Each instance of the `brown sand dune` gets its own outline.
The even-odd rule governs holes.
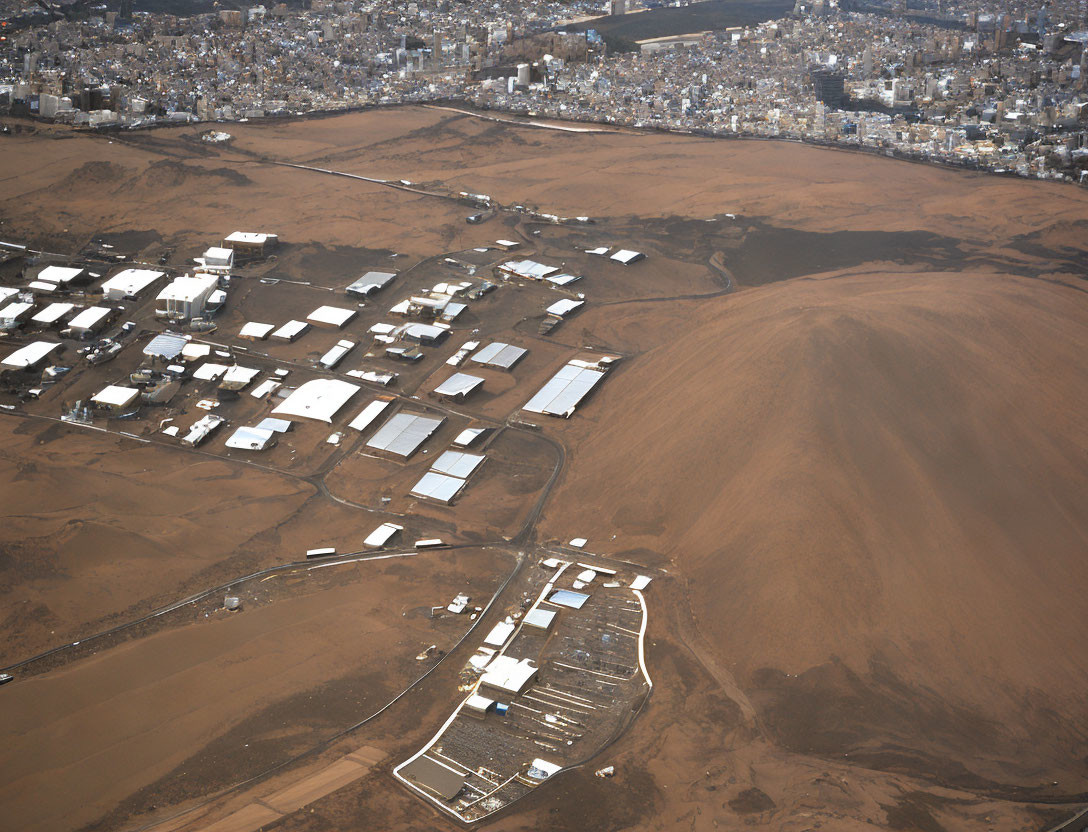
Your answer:
[[[914,277],[857,276],[780,284],[690,307],[691,324],[611,380],[596,400],[592,442],[573,437],[577,449],[545,524],[556,535],[577,531],[609,551],[648,549],[664,553],[690,580],[693,607],[700,627],[757,705],[768,732],[787,747],[913,769],[950,782],[1049,784],[1068,795],[1088,787],[1081,763],[1088,711],[1083,696],[1088,674],[1082,655],[1088,624],[1081,605],[1088,581],[1083,559],[1088,547],[1088,366],[1088,331],[1080,288],[1007,277],[931,274]]]

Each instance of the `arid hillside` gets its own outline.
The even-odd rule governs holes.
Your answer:
[[[1088,588],[1084,559],[1088,546],[1088,371],[1082,359],[1088,345],[1082,288],[1077,286],[990,275],[854,275],[787,282],[688,307],[689,324],[635,360],[600,393],[591,440],[582,442],[547,517],[549,530],[576,529],[603,548],[635,557],[659,551],[687,578],[697,623],[752,700],[772,735],[794,750],[864,759],[876,767],[904,768],[951,783],[1041,785],[1058,779],[1067,794],[1087,787],[1077,749],[1083,749],[1086,620],[1079,601]]]

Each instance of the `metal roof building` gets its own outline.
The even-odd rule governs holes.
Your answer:
[[[484,382],[483,378],[478,377],[463,373],[455,373],[434,389],[434,395],[463,399]]]
[[[248,322],[239,330],[239,337],[248,339],[259,340],[263,340],[275,329],[275,325],[258,322]]]
[[[559,286],[565,286],[575,282],[581,279],[581,276],[564,273],[565,274],[555,275],[545,278],[546,282]]]
[[[561,589],[554,592],[547,601],[553,604],[579,609],[583,606],[590,596],[586,594],[564,589]]]
[[[427,472],[410,490],[411,495],[446,503],[451,502],[466,484],[465,479],[432,471]]]
[[[249,368],[238,365],[233,365],[224,374],[220,385],[221,389],[236,390],[244,389],[261,371],[256,368]]]
[[[72,318],[68,325],[75,332],[79,334],[87,334],[94,331],[102,325],[111,312],[110,308],[98,306],[94,306],[85,309]]]
[[[548,630],[556,616],[557,612],[553,610],[545,610],[538,607],[527,612],[523,619],[524,625],[531,628],[544,630]]]
[[[545,310],[547,314],[562,318],[573,312],[583,305],[584,301],[570,299],[564,298],[550,305]]]
[[[556,373],[530,400],[522,409],[535,413],[560,416],[568,419],[579,403],[606,374],[602,371],[585,368],[568,363]]]
[[[485,460],[485,456],[457,451],[445,451],[436,459],[431,468],[433,472],[463,479],[467,479]]]
[[[621,249],[611,255],[610,259],[624,265],[628,265],[641,259],[646,256],[640,252],[625,249]]]
[[[360,431],[366,430],[393,401],[389,399],[376,399],[368,404],[349,424],[348,427]]]
[[[12,302],[0,309],[0,325],[7,327],[12,327],[19,322],[27,317],[35,309],[35,304],[31,302],[17,302]]]
[[[68,284],[78,277],[84,272],[84,268],[74,267],[66,267],[54,265],[45,266],[36,276],[34,280],[56,284]]]
[[[289,431],[293,424],[287,420],[277,419],[273,417],[266,417],[255,426],[259,429],[273,431],[279,433],[283,433]]]
[[[347,324],[356,314],[355,310],[325,305],[314,310],[308,315],[307,320],[312,323],[327,325],[340,328]]]
[[[91,402],[116,409],[122,409],[132,404],[140,395],[139,389],[120,385],[109,385],[91,397]]]
[[[61,347],[60,343],[37,341],[22,347],[10,354],[0,362],[2,366],[9,368],[26,368],[34,366],[44,359],[53,351]]]
[[[122,300],[128,297],[134,297],[157,280],[165,275],[165,271],[134,268],[128,268],[111,277],[102,284],[101,288],[104,298],[112,300]]]
[[[382,547],[398,532],[403,530],[403,526],[387,522],[380,525],[365,538],[364,545],[371,547]]]
[[[198,368],[193,373],[192,377],[197,380],[208,381],[214,381],[219,379],[230,367],[226,365],[213,362],[205,362]]]
[[[291,320],[281,326],[272,333],[271,337],[282,340],[293,341],[300,336],[309,328],[309,324],[305,322],[296,320]]]
[[[487,688],[492,688],[508,694],[518,695],[524,691],[537,676],[538,670],[533,661],[527,658],[519,659],[504,655],[498,655],[490,662],[480,682],[480,690]]]
[[[482,437],[486,436],[493,432],[494,428],[466,428],[454,439],[452,444],[462,447],[469,447]]]
[[[526,349],[500,342],[492,342],[481,349],[472,356],[471,361],[478,363],[503,369],[510,369],[527,353]]]
[[[401,412],[394,415],[375,433],[367,443],[368,447],[408,459],[443,423],[446,417],[433,417],[418,413]]]
[[[346,288],[348,293],[366,296],[381,290],[395,279],[397,273],[392,273],[376,271],[369,271]]]
[[[505,273],[528,279],[541,280],[560,271],[558,267],[551,266],[527,259],[519,261],[509,261],[502,264],[497,268]]]
[[[226,441],[225,446],[233,449],[252,450],[263,450],[275,443],[275,431],[258,427],[248,427],[244,426],[238,428]]]
[[[45,325],[51,325],[56,324],[59,320],[72,311],[75,307],[74,303],[60,302],[55,302],[36,314],[31,319],[32,322]]]
[[[162,333],[152,338],[144,348],[143,352],[145,356],[167,360],[174,360],[180,355],[189,341],[183,336],[171,333]]]
[[[361,388],[357,385],[337,379],[314,379],[304,383],[298,388],[283,402],[273,409],[272,413],[287,416],[311,418],[331,423],[336,414]]]

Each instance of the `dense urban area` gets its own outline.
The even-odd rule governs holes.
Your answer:
[[[858,147],[882,153],[1044,178],[1088,182],[1088,2],[1082,1],[987,3],[934,0],[824,1],[702,2],[690,17],[668,16],[684,9],[558,0],[381,3],[311,1],[307,9],[286,5],[219,8],[185,17],[106,6],[56,6],[42,0],[37,7],[9,10],[0,47],[0,107],[12,114],[92,128],[139,128],[163,123],[230,122],[414,102],[443,101],[534,116],[727,136],[773,137]],[[229,130],[210,130],[208,140],[230,140]],[[678,31],[688,19],[702,31]]]

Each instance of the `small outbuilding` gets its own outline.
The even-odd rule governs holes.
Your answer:
[[[116,385],[109,385],[92,397],[91,401],[96,405],[116,411],[124,410],[129,407],[138,399],[140,392],[138,388]]]
[[[455,373],[444,381],[433,390],[435,396],[452,399],[464,400],[470,394],[484,383],[484,379],[464,373]]]
[[[337,328],[342,328],[356,316],[356,310],[324,305],[312,311],[307,318],[310,323]]]

